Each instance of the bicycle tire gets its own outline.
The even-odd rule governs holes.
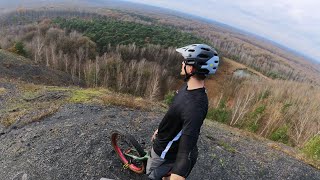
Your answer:
[[[129,141],[130,145],[128,146],[133,146],[137,152],[138,154],[138,156],[142,157],[146,154],[142,147],[140,145],[135,139],[132,135],[118,131],[113,131],[111,135],[111,143],[116,153],[124,165],[125,168],[125,166],[131,170],[136,173],[141,174],[145,172],[145,168],[146,162],[141,161],[141,165],[138,165],[138,166],[135,164],[130,162],[131,160],[127,157],[124,154],[125,149],[118,143],[119,137],[123,137],[127,144]]]

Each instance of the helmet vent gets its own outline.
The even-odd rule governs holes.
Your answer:
[[[215,63],[218,63],[220,61],[215,61]]]
[[[188,52],[194,52],[196,50],[193,49],[189,49]]]
[[[208,55],[204,54],[199,54],[198,57],[201,58],[208,58]]]
[[[206,51],[210,51],[210,49],[202,47],[201,49]]]

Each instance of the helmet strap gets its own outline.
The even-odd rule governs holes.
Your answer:
[[[188,64],[185,64],[184,68],[185,74],[185,76],[184,81],[187,82],[190,78],[190,77],[194,75],[196,73],[193,72],[190,74],[187,73],[186,66]]]

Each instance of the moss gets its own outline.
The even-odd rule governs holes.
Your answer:
[[[104,90],[94,89],[80,89],[76,90],[73,90],[72,93],[71,97],[69,101],[73,103],[79,103],[83,102],[83,103],[92,101],[95,97],[97,97],[101,96],[105,94],[106,93],[102,91]]]
[[[303,151],[308,157],[313,159],[316,160],[320,160],[320,135],[318,135],[308,141],[305,145],[303,149]]]
[[[218,142],[219,146],[223,147],[224,149],[231,153],[235,153],[236,151],[237,150],[228,144],[222,141],[220,141]]]

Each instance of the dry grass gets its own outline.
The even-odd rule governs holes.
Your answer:
[[[0,121],[1,124],[7,128],[13,125],[13,124],[17,124],[19,126],[23,126],[33,122],[41,121],[43,119],[53,114],[58,111],[61,105],[61,103],[52,103],[48,104],[42,103],[33,103],[28,105],[32,106],[28,108],[27,107],[20,110],[21,109],[16,109],[16,111],[6,112],[3,117]]]
[[[18,122],[19,119],[24,121],[18,123],[24,125],[34,122],[40,121],[45,118],[57,112],[61,106],[66,103],[84,103],[88,104],[111,105],[120,106],[137,109],[149,110],[162,109],[167,108],[164,104],[153,102],[149,100],[146,100],[140,97],[136,97],[131,95],[123,94],[112,92],[107,89],[101,88],[92,88],[84,89],[73,87],[69,88],[53,87],[45,87],[35,86],[31,84],[26,85],[22,85],[20,88],[25,92],[21,95],[24,97],[32,97],[38,95],[39,93],[44,94],[48,91],[52,92],[57,91],[63,91],[66,93],[70,94],[70,98],[61,99],[56,101],[54,100],[48,102],[30,101],[22,101],[24,100],[10,102],[10,106],[9,106],[4,110],[5,114],[0,122],[6,127],[8,127]]]
[[[278,151],[280,151],[290,156],[306,163],[320,170],[320,161],[318,160],[312,159],[307,157],[306,154],[302,153],[299,149],[292,147],[287,146],[281,143],[273,142],[271,142],[265,138],[262,137],[254,133],[249,132],[245,130],[232,127],[225,124],[218,123],[205,120],[204,123],[206,126],[218,128],[226,130],[232,132],[235,136],[235,138],[238,138],[243,139],[244,137],[248,137],[252,138],[257,141],[262,143],[266,143],[267,146]]]
[[[135,96],[128,94],[116,93],[118,92],[111,91],[105,88],[86,88],[86,89],[74,87],[67,88],[55,87],[54,87],[50,86],[52,87],[47,87],[45,88],[51,91],[64,91],[69,92],[70,96],[64,103],[83,103],[92,104],[107,105],[111,105],[127,107],[136,109],[151,110],[165,108],[167,106],[161,103],[140,97]]]
[[[34,116],[33,116],[31,121],[33,122],[37,122],[40,121],[46,117],[50,116],[57,112],[61,106],[62,105],[56,104],[55,104],[51,105],[51,106],[40,113]]]
[[[48,90],[43,86],[30,83],[26,83],[18,80],[3,80],[3,82],[10,83],[17,87],[17,94],[15,94],[11,97],[4,99],[6,106],[0,111],[1,115],[0,123],[6,127],[9,127],[15,124],[19,126],[20,125],[26,124],[43,119],[45,117],[52,114],[58,110],[58,108],[62,103],[63,99],[59,100],[50,99],[41,101],[38,101],[36,98],[47,93]]]
[[[4,88],[0,88],[0,96],[6,93],[6,89]]]
[[[42,87],[43,89],[43,86],[32,84],[34,83],[22,83],[24,84],[20,84],[19,88],[24,92],[35,92],[41,89]]]
[[[62,105],[62,101],[43,102],[25,102],[20,101],[13,103],[12,101],[10,105],[11,106],[6,109],[1,110],[2,114],[2,119],[0,119],[0,123],[6,127],[10,127],[12,125],[18,123],[17,125],[25,125],[34,122],[39,121],[46,117],[51,115],[58,111],[59,107]],[[19,103],[23,103],[24,104],[19,104]]]
[[[295,146],[302,147],[311,139],[320,132],[320,123],[319,119],[320,115],[320,103],[320,88],[307,83],[301,83],[289,81],[274,80],[258,81],[248,81],[236,79],[227,80],[222,86],[223,93],[219,93],[214,96],[210,96],[210,107],[213,108],[215,113],[221,113],[214,117],[226,117],[225,122],[233,126],[249,130],[256,133],[256,134]],[[219,105],[224,101],[227,107],[219,110]],[[230,112],[229,116],[224,115]]]
[[[125,107],[137,109],[150,110],[159,109],[159,107],[166,107],[165,105],[148,100],[130,95],[118,94],[108,94],[110,95],[105,95],[101,97],[103,104],[108,105],[122,106]]]
[[[13,124],[15,123],[25,115],[27,114],[27,111],[25,110],[20,110],[22,111],[12,112],[11,112],[5,115],[4,118],[1,119],[0,122],[3,126],[7,128],[8,127],[9,127]]]
[[[303,162],[312,166],[320,170],[320,161],[318,160],[311,159],[305,156],[307,155],[304,154],[299,152],[295,149],[290,149],[292,148],[285,147],[281,144],[277,143],[268,143],[267,146],[271,148],[282,152]]]
[[[22,93],[18,95],[7,101],[7,106],[1,110],[2,116],[0,120],[0,123],[4,125],[5,127],[9,127],[14,124],[25,125],[34,122],[40,121],[45,118],[57,112],[62,105],[68,103],[80,103],[104,105],[110,105],[121,106],[130,108],[148,110],[161,109],[162,105],[164,109],[166,106],[149,100],[146,100],[140,97],[136,97],[131,95],[116,93],[104,88],[90,88],[84,89],[76,87],[68,87],[70,88],[62,87],[48,86],[48,87],[26,83],[18,82],[18,89]],[[61,99],[44,99],[39,101],[37,97],[45,97],[46,94],[55,92],[64,92],[67,96]]]

